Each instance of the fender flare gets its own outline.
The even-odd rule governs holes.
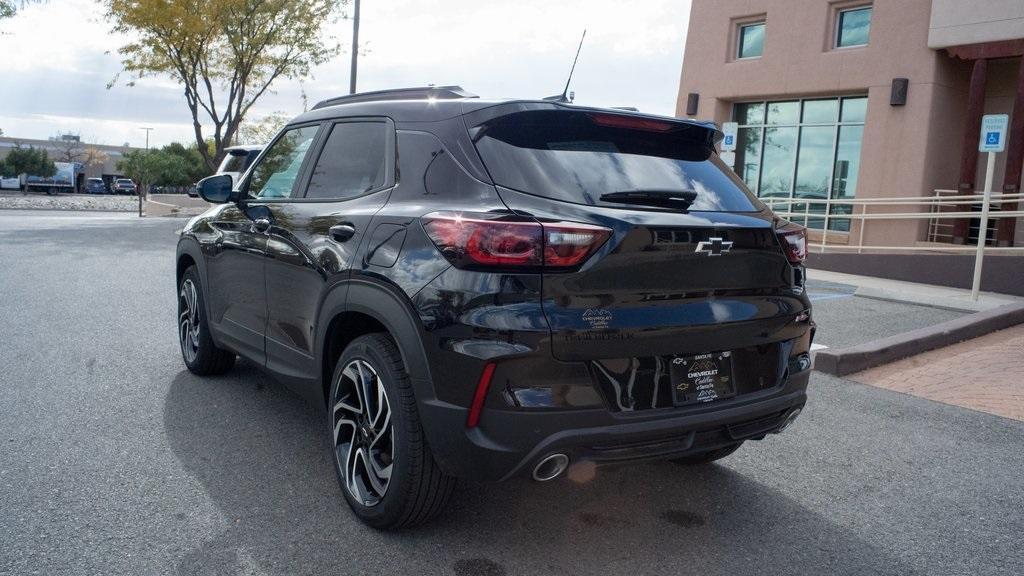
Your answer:
[[[206,262],[202,249],[197,239],[191,236],[183,235],[179,240],[177,245],[175,261],[175,293],[177,293],[179,280],[178,275],[178,264],[185,255],[189,256],[195,264],[199,273],[201,285],[204,291],[208,291],[209,286],[207,273]],[[204,297],[203,302],[207,319],[212,318],[209,300],[209,297]],[[217,341],[216,330],[209,330],[216,343]]]
[[[424,336],[422,324],[407,297],[396,286],[364,279],[353,279],[339,285],[328,294],[321,305],[317,333],[317,347],[319,364],[324,365],[323,351],[330,322],[335,316],[347,312],[357,312],[375,319],[385,327],[395,341],[419,403],[436,398],[423,340]]]

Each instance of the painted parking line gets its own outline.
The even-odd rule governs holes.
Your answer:
[[[826,345],[816,343],[812,343],[810,349],[811,352],[820,351],[818,350],[828,349],[828,346]]]

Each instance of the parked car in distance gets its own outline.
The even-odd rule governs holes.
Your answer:
[[[132,180],[125,178],[119,178],[114,181],[113,188],[113,192],[116,194],[126,194],[133,195],[137,193],[137,186]]]
[[[104,194],[108,192],[105,184],[101,178],[88,178],[85,183],[84,192],[90,194]]]
[[[239,179],[252,164],[263,149],[264,145],[238,145],[229,147],[225,149],[226,154],[219,167],[216,174],[226,174],[232,177],[233,182],[238,182]]]
[[[339,487],[355,515],[370,526],[390,529],[422,523],[441,511],[459,478],[499,481],[521,476],[544,482],[560,477],[573,462],[587,465],[668,458],[682,464],[703,464],[728,456],[745,442],[782,432],[806,405],[814,325],[804,284],[805,230],[774,215],[717,155],[722,134],[713,124],[546,100],[482,100],[452,86],[358,94],[326,101],[290,122],[236,185],[224,174],[201,180],[198,192],[216,206],[187,222],[178,241],[176,270],[180,347],[186,367],[199,376],[224,373],[240,354],[323,408]],[[680,475],[680,498],[693,476]]]

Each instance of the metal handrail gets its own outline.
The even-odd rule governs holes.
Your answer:
[[[940,228],[947,229],[952,226],[948,220],[981,219],[986,228],[999,219],[1024,217],[1024,210],[1019,209],[1024,199],[1024,193],[983,193],[963,195],[954,190],[936,190],[933,196],[844,199],[822,198],[761,198],[778,216],[806,225],[812,220],[823,220],[820,232],[820,243],[808,238],[808,251],[858,251],[925,253],[934,252],[967,253],[973,251],[976,255],[974,287],[971,293],[976,297],[978,290],[980,265],[985,253],[1024,253],[1024,246],[987,246],[987,241],[980,246],[947,244],[935,241],[941,236],[952,240],[952,234],[939,232]],[[927,244],[923,245],[917,241],[912,245],[899,246],[887,245],[864,246],[864,235],[868,220],[929,220],[926,232]],[[829,243],[828,236],[837,232],[830,229],[830,221],[838,220],[860,222],[857,242],[843,244]],[[982,211],[964,211],[964,205],[980,205]],[[849,213],[833,213],[835,206],[846,206]],[[1018,204],[1015,210],[1000,210],[996,207]],[[892,210],[895,206],[899,211],[880,211],[869,213],[871,207],[886,210]],[[813,212],[812,207],[824,208]]]

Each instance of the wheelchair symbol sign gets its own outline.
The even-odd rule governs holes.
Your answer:
[[[1004,114],[998,114],[996,115],[984,115],[982,121],[979,142],[979,151],[984,152],[1003,152],[1005,149],[1008,124],[1008,116]]]

